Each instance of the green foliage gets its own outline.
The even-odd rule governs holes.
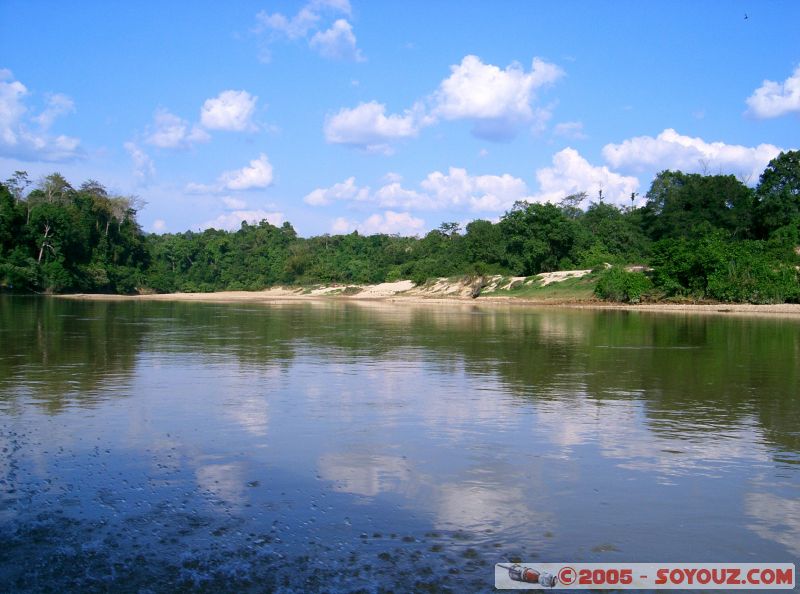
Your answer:
[[[142,234],[135,220],[134,199],[127,197],[109,196],[98,182],[85,183],[77,192],[59,173],[45,177],[35,189],[25,196],[24,191],[28,184],[25,172],[15,172],[7,186],[0,186],[0,284],[19,290],[46,292],[88,291],[93,292],[134,292],[143,269],[149,264]]]
[[[646,293],[689,298],[763,302],[798,300],[796,249],[800,242],[800,153],[783,153],[766,168],[755,193],[731,176],[709,176],[670,171],[661,172],[652,183],[643,209],[593,202],[584,212],[585,192],[566,197],[559,205],[518,202],[496,222],[473,220],[463,231],[457,222],[445,222],[423,237],[347,234],[300,238],[288,222],[279,227],[265,220],[255,224],[243,223],[240,229],[144,235],[136,222],[136,197],[111,195],[98,181],[88,180],[75,189],[60,173],[47,176],[30,191],[26,172],[15,172],[0,189],[0,287],[43,292],[105,292],[116,293],[239,290],[257,290],[277,284],[311,285],[320,283],[361,284],[408,279],[420,284],[437,277],[507,275],[523,276],[578,267],[596,269],[599,274],[554,288],[526,285],[515,291],[565,297],[596,294],[607,299],[636,302]],[[652,275],[624,272],[623,265],[632,263],[653,265]],[[615,266],[605,271],[605,262]]]
[[[653,276],[656,287],[669,296],[674,296],[725,301],[757,303],[780,303],[786,301],[797,301],[800,294],[797,271],[790,254],[784,245],[755,240],[735,242],[718,233],[696,240],[663,240],[656,244],[652,261],[655,271]]]
[[[529,275],[557,270],[562,261],[571,261],[572,251],[579,233],[577,223],[556,206],[552,204],[529,204],[525,202],[517,202],[511,210],[505,214],[499,225],[502,238],[506,246],[504,263],[510,271],[516,275]]]
[[[649,236],[655,240],[672,237],[694,238],[704,236],[716,229],[724,230],[738,238],[752,237],[753,192],[732,175],[713,175],[686,174],[679,171],[663,171],[657,175],[648,192],[643,221]]]
[[[800,227],[800,151],[783,152],[770,162],[760,178],[756,191],[757,202],[756,215],[760,237],[766,237],[779,228],[789,226]]]
[[[643,296],[653,288],[653,282],[643,272],[630,272],[621,267],[615,266],[602,271],[599,275],[595,289],[595,295],[601,299],[619,302],[639,303]]]

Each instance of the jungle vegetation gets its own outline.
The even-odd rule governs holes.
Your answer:
[[[590,202],[585,193],[568,196],[559,204],[518,202],[495,223],[476,219],[463,228],[449,221],[421,237],[349,234],[300,237],[289,222],[279,227],[264,221],[254,224],[243,223],[237,231],[210,229],[200,232],[145,234],[135,218],[142,204],[136,197],[112,195],[101,183],[91,179],[76,187],[56,172],[33,184],[26,173],[18,170],[0,186],[0,288],[44,293],[97,292],[115,293],[240,290],[256,290],[275,285],[305,285],[319,283],[375,283],[409,278],[419,284],[433,277],[498,274],[524,276],[562,269],[613,267],[600,272],[596,292],[601,298],[624,300],[678,298],[760,303],[800,302],[798,275],[800,243],[800,151],[784,152],[770,162],[753,189],[732,175],[705,175],[666,170],[659,173],[652,182],[642,207],[619,207],[601,201]],[[645,272],[628,272],[623,267],[633,263],[652,268]]]

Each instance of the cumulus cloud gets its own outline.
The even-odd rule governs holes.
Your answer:
[[[211,137],[207,130],[217,130],[247,132],[258,130],[258,126],[252,121],[258,98],[245,91],[228,90],[221,92],[218,96],[207,99],[200,108],[200,122],[194,124],[164,108],[157,109],[150,124],[146,126],[143,136],[143,142],[162,149],[188,149],[197,144],[209,142]]]
[[[354,176],[342,182],[334,185],[328,188],[317,188],[304,197],[304,202],[311,205],[318,206],[328,205],[335,201],[366,201],[369,197],[369,188],[360,188],[356,186]]]
[[[457,65],[451,66],[451,75],[443,80],[436,91],[400,114],[387,114],[385,105],[376,101],[360,104],[354,108],[343,108],[337,113],[326,118],[324,129],[326,140],[330,143],[350,145],[374,152],[388,154],[392,152],[391,143],[399,140],[417,136],[423,127],[434,125],[440,120],[468,120],[473,122],[473,134],[480,138],[497,141],[507,140],[513,137],[522,126],[530,126],[533,132],[540,132],[552,115],[550,106],[535,106],[536,91],[559,80],[565,74],[560,67],[537,58],[533,59],[530,72],[514,63],[504,69],[483,62],[476,56],[468,55]]]
[[[509,174],[470,176],[465,169],[451,167],[446,175],[437,171],[430,174],[421,183],[422,188],[426,190],[434,204],[441,206],[456,207],[467,207],[472,211],[503,211],[511,207],[515,201],[527,199],[528,189],[524,181]]]
[[[348,233],[356,230],[363,235],[384,234],[397,234],[406,236],[419,235],[425,226],[424,220],[414,217],[409,212],[397,212],[388,210],[381,213],[377,213],[370,216],[362,222],[357,222],[341,217],[334,220],[331,227],[332,232],[336,234]]]
[[[189,194],[214,194],[229,190],[239,191],[268,188],[273,182],[273,168],[266,154],[261,153],[257,159],[251,160],[249,164],[243,168],[224,172],[219,176],[216,183],[206,184],[191,182],[187,184],[184,191]],[[227,197],[222,200],[236,200]]]
[[[261,153],[258,158],[250,161],[249,165],[241,169],[225,172],[220,177],[220,182],[224,188],[231,190],[245,190],[257,188],[265,188],[272,184],[273,178],[273,169],[266,154]]]
[[[139,183],[146,184],[150,179],[154,177],[156,172],[154,164],[151,158],[135,143],[128,141],[123,146],[131,158],[134,168],[134,176]]]
[[[416,110],[406,110],[402,115],[394,114],[386,115],[386,105],[374,101],[367,103],[362,103],[353,109],[344,108],[326,119],[324,126],[325,139],[330,143],[349,145],[373,152],[391,153],[390,142],[406,138],[417,136],[421,127],[425,124],[425,118],[420,112],[421,108],[417,107]]]
[[[226,207],[232,209],[237,210],[241,210],[246,208],[246,202],[240,199],[229,196],[224,196],[222,200]]]
[[[607,144],[602,151],[603,157],[613,168],[630,168],[636,171],[648,171],[654,169],[677,169],[687,172],[715,172],[732,173],[755,181],[768,163],[783,150],[771,144],[761,144],[755,147],[726,144],[722,142],[707,142],[700,138],[681,135],[672,129],[666,129],[656,137],[644,136],[628,139],[619,144]]]
[[[48,95],[47,102],[47,107],[37,116],[32,119],[45,129],[49,129],[57,118],[75,111],[74,101],[64,94],[56,93]]]
[[[233,231],[238,230],[243,222],[254,225],[266,219],[272,225],[279,226],[285,221],[285,217],[283,213],[279,212],[270,212],[257,209],[255,210],[236,210],[221,214],[214,219],[205,222],[200,225],[201,230],[210,228]]]
[[[434,103],[432,114],[447,120],[466,119],[475,121],[473,132],[476,136],[492,140],[505,140],[513,136],[521,124],[536,124],[537,120],[549,117],[549,111],[543,108],[533,109],[532,104],[537,89],[552,84],[564,76],[564,72],[560,67],[537,58],[533,58],[531,70],[527,72],[518,64],[513,64],[504,69],[494,65],[483,63],[479,57],[468,54],[459,65],[451,66],[451,75],[441,83],[433,97]]]
[[[416,191],[403,188],[399,181],[392,181],[378,189],[375,193],[373,199],[376,204],[382,207],[425,209],[435,208],[436,206],[428,195]]]
[[[270,30],[281,33],[290,39],[304,38],[311,29],[315,27],[320,18],[318,14],[307,6],[300,9],[300,10],[294,17],[288,17],[280,13],[269,14],[264,11],[259,12],[256,16],[259,25],[258,30]]]
[[[316,51],[324,58],[335,60],[344,60],[363,61],[363,55],[357,47],[357,42],[350,23],[345,18],[338,18],[331,23],[329,15],[342,14],[348,17],[352,11],[348,0],[313,0],[305,5],[293,16],[287,16],[281,13],[269,13],[262,11],[256,15],[257,23],[256,32],[271,32],[271,42],[283,36],[290,40],[307,39],[310,48]]]
[[[345,19],[337,19],[330,28],[325,31],[319,31],[310,39],[309,44],[311,48],[319,52],[321,56],[329,59],[342,60],[364,61],[362,53],[356,46],[356,38],[352,31],[351,25]]]
[[[352,232],[356,227],[356,223],[353,222],[344,217],[338,217],[332,221],[331,228],[331,233],[336,234],[348,234]]]
[[[353,177],[328,188],[317,188],[303,199],[307,204],[318,206],[329,205],[335,201],[375,205],[380,207],[419,210],[432,210],[448,208],[473,212],[501,212],[511,207],[515,201],[527,199],[529,192],[524,181],[508,174],[472,176],[465,169],[452,167],[445,173],[436,171],[429,174],[420,184],[420,190],[404,188],[394,175],[374,193],[369,187],[359,187]]]
[[[192,126],[185,120],[165,109],[161,108],[156,111],[152,124],[148,127],[145,140],[149,144],[161,148],[187,148],[196,143],[201,143],[209,141],[210,137],[207,132],[197,125]]]
[[[58,118],[74,111],[74,104],[70,98],[62,94],[52,94],[48,96],[45,107],[39,114],[32,114],[26,104],[29,91],[22,82],[15,80],[10,70],[0,68],[0,154],[26,161],[65,162],[76,160],[84,156],[79,139],[63,135],[51,135],[50,128]]]
[[[612,171],[607,166],[593,166],[574,149],[566,148],[553,155],[552,166],[537,170],[536,175],[540,191],[535,197],[536,201],[558,202],[568,195],[586,191],[590,196],[602,188],[604,199],[610,203],[628,204],[631,194],[638,190],[639,181],[636,177],[624,176]]]
[[[758,118],[773,118],[792,113],[800,113],[800,66],[798,66],[792,75],[781,83],[764,79],[762,84],[746,101],[749,113]]]
[[[166,229],[166,222],[162,219],[157,219],[153,222],[152,226],[152,230],[157,233],[161,233],[165,231]]]
[[[258,98],[243,90],[227,90],[222,92],[216,97],[207,99],[202,106],[200,116],[201,122],[204,127],[210,130],[243,131],[251,131],[257,129],[252,120]]]

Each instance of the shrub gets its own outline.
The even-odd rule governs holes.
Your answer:
[[[636,303],[640,302],[643,295],[652,289],[652,282],[643,272],[629,272],[619,267],[611,267],[599,274],[598,280],[595,290],[595,295],[602,299],[612,301]]]

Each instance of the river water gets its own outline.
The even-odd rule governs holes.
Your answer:
[[[495,562],[795,562],[800,555],[800,320],[537,308],[348,303],[335,301],[267,304],[213,304],[166,302],[87,302],[0,296],[0,583],[4,591],[448,591],[492,591]]]

